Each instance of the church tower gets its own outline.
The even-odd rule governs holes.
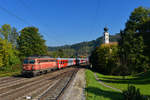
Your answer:
[[[104,29],[104,36],[103,43],[105,44],[109,44],[109,37],[108,28],[106,26]]]

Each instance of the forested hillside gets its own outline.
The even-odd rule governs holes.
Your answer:
[[[101,44],[102,44],[103,40],[103,37],[100,37],[95,40],[83,42],[71,45],[67,45],[54,47],[48,47],[49,55],[53,57],[74,57],[78,55],[78,56],[82,56],[84,57],[89,56],[89,55],[93,49]],[[114,42],[118,41],[118,40],[120,37],[120,35],[118,34],[114,35],[110,35],[110,42]]]

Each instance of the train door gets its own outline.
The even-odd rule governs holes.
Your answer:
[[[57,64],[59,70],[61,67],[61,59],[59,58],[57,58]]]

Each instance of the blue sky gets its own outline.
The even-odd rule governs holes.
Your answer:
[[[110,34],[114,34],[119,32],[120,30],[124,28],[125,24],[125,23],[129,17],[130,13],[136,8],[140,6],[149,7],[150,7],[150,0],[0,0],[0,26],[4,24],[9,24],[14,27],[16,27],[19,31],[23,28],[29,26],[33,26],[38,27],[40,32],[44,37],[48,46],[58,46],[62,45],[78,43],[84,41],[88,41],[93,40],[97,38],[102,35],[104,26],[105,27],[106,25],[109,29]],[[7,9],[7,11],[5,10],[3,9]]]

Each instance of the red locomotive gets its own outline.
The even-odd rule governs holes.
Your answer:
[[[25,58],[23,62],[22,75],[27,76],[34,76],[49,72],[56,69],[59,69],[67,67],[74,65],[78,65],[82,63],[87,63],[88,61],[88,59],[86,58],[51,58],[47,57],[49,58],[39,57],[27,57],[29,58]]]

